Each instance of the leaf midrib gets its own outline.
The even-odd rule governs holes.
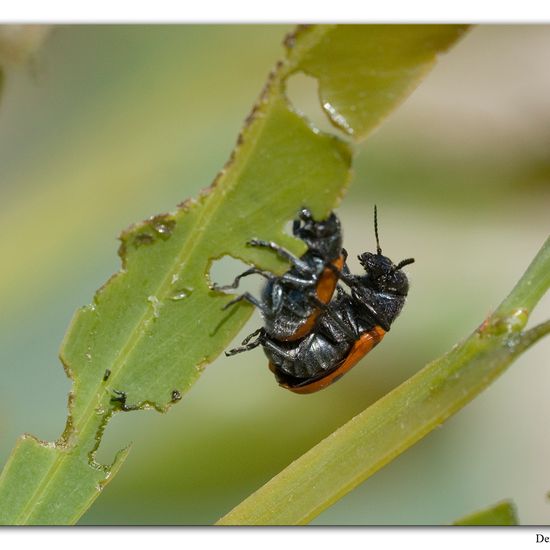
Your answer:
[[[259,126],[254,134],[247,136],[250,150],[254,149],[265,125],[269,113],[280,99],[286,102],[289,110],[293,110],[288,104],[281,84],[296,68],[287,55],[272,73],[256,105],[259,111],[263,111],[263,116],[256,116],[250,125],[255,123]],[[192,235],[201,234],[199,238],[188,247],[182,246],[183,252],[176,256],[171,268],[159,284],[157,296],[163,296],[163,303],[167,294],[166,289],[171,287],[171,278],[178,266],[192,255],[204,238],[203,226],[218,212],[219,205],[223,200],[225,193],[213,192],[208,195],[204,202],[193,207],[202,208],[204,212],[200,213],[191,233],[187,237],[184,242],[188,243]],[[111,377],[113,382],[122,369],[118,368],[124,364],[140,339],[134,336],[139,333],[139,328],[152,318],[152,308],[146,303],[144,312],[139,318],[125,344],[112,362]],[[56,459],[44,474],[43,480],[38,486],[17,519],[27,521],[31,517],[35,501],[46,491],[56,477],[62,466],[70,455],[58,454]],[[92,413],[96,408],[98,400],[92,397],[85,406],[81,418],[85,419],[82,429],[78,430],[79,435],[85,434],[84,439],[80,439],[72,448],[84,445],[89,437],[87,430],[93,420],[98,420]],[[228,191],[239,182],[239,177],[247,163],[245,160],[238,168],[234,167],[230,174]],[[331,30],[333,26],[318,26],[312,38],[313,43],[320,41],[322,37]],[[267,88],[271,89],[268,103],[261,102]],[[109,410],[103,415],[101,425],[113,411]],[[217,189],[226,182],[222,175],[217,184]],[[100,391],[89,392],[94,396],[101,395]],[[231,157],[223,171],[232,163]],[[78,429],[74,425],[73,430]]]
[[[219,204],[223,202],[224,194],[219,192],[210,193],[204,203],[193,205],[201,211],[192,230],[182,243],[181,252],[175,256],[175,260],[158,285],[158,291],[155,295],[164,303],[171,285],[171,278],[181,264],[188,261],[203,241],[205,233],[203,229],[216,214],[219,208]],[[144,312],[139,318],[131,331],[124,345],[111,363],[111,380],[114,381],[140,340],[139,334],[142,327],[152,319],[153,313],[152,309],[148,303],[144,306]],[[36,501],[48,488],[69,456],[63,453],[57,456],[45,475],[25,507],[17,519],[20,523],[27,522],[31,516]],[[259,126],[255,135],[249,137],[250,150],[253,150],[264,127],[267,116],[279,98],[281,93],[276,84],[285,74],[281,71],[273,79],[273,93],[262,117],[256,117],[255,121]],[[80,435],[84,435],[84,439],[78,442],[77,446],[82,445],[91,437],[87,432],[91,423],[98,420],[92,413],[96,408],[99,401],[93,396],[85,406],[81,418],[85,419],[80,428],[75,427]],[[247,162],[243,162],[239,168],[230,175],[234,177],[228,181],[220,181],[218,185],[229,183],[227,190],[238,184],[240,175]],[[89,391],[92,396],[101,395],[96,386],[96,391]],[[110,410],[105,413],[102,419],[111,414]],[[190,246],[185,246],[190,242]]]

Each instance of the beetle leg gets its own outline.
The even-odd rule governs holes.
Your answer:
[[[293,346],[289,348],[283,347],[278,343],[278,341],[268,337],[269,338],[265,338],[262,344],[264,348],[273,352],[283,359],[291,362],[295,360],[297,352],[304,344],[305,340],[303,340],[297,346]],[[310,340],[313,335],[311,334],[305,339]]]
[[[270,312],[270,316],[273,316],[280,312],[283,302],[283,298],[284,292],[279,280],[274,280],[271,285],[271,292],[270,299],[271,303]],[[267,292],[267,289],[263,292]]]
[[[346,336],[351,341],[355,341],[358,335],[355,323],[350,322],[349,318],[344,321],[333,309],[330,305],[325,304],[317,299],[314,295],[307,298],[310,302],[310,303],[321,310],[323,314],[329,317]]]
[[[249,335],[242,341],[242,345],[236,348],[234,348],[225,352],[225,356],[230,356],[247,351],[249,351],[259,346],[262,342],[264,338],[264,332],[263,327],[258,329]],[[256,336],[259,336],[252,342],[249,341]]]
[[[359,338],[359,330],[355,316],[354,316],[348,308],[343,308],[343,313],[345,316],[345,320],[343,321],[349,328],[350,326],[354,333],[354,338],[357,339]]]
[[[259,309],[263,312],[265,312],[264,304],[251,294],[247,292],[245,292],[229,302],[221,309],[224,310],[235,304],[244,300],[247,301]]]
[[[238,288],[241,278],[248,276],[252,274],[258,274],[268,279],[273,278],[273,274],[267,271],[261,270],[255,267],[252,267],[244,272],[237,276],[231,284],[227,285],[220,286],[213,284],[211,288],[216,291],[220,291]]]
[[[279,278],[281,282],[287,284],[292,287],[302,289],[310,287],[314,282],[314,277],[309,277],[305,278],[297,276],[289,272],[287,272]]]
[[[340,297],[345,296],[349,296],[349,294],[347,294],[343,287],[339,285],[337,285],[336,290],[337,294],[337,298]]]
[[[275,243],[270,241],[266,241],[258,239],[253,239],[247,242],[247,245],[268,248],[276,252],[280,256],[284,259],[288,261],[295,267],[301,271],[309,274],[312,270],[310,266],[305,262],[287,250]]]
[[[263,327],[261,327],[255,331],[247,336],[242,342],[241,344],[244,345],[248,344],[249,342],[252,338],[257,336],[263,334],[264,330]]]
[[[342,270],[340,270],[335,266],[331,262],[326,266],[333,271],[337,277],[345,283],[350,287],[352,287],[356,284],[359,279],[359,276],[353,275],[350,271],[347,263],[344,263]],[[345,252],[345,257],[347,257],[347,252],[342,249],[343,252]]]
[[[390,330],[391,323],[389,323],[385,315],[377,311],[375,307],[369,304],[364,301],[360,301],[354,298],[357,303],[363,308],[367,309],[373,318],[384,331],[387,332]]]
[[[278,314],[283,306],[289,309],[299,315],[307,316],[310,312],[303,300],[302,293],[298,298],[294,292],[289,292],[288,289],[298,289],[304,292],[310,291],[315,279],[311,278],[304,279],[290,273],[286,273],[273,281],[271,292],[271,310],[269,314],[271,316]]]

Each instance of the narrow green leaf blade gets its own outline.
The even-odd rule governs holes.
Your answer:
[[[273,94],[270,103],[260,107],[253,122],[245,132],[229,171],[197,202],[189,202],[173,215],[158,216],[123,233],[121,252],[124,268],[97,293],[93,304],[77,312],[61,349],[61,358],[74,382],[69,422],[63,439],[58,447],[48,448],[48,461],[40,460],[37,453],[27,453],[24,446],[15,449],[12,464],[41,461],[36,477],[26,479],[31,499],[22,509],[6,505],[4,523],[64,523],[67,517],[78,518],[67,504],[64,513],[50,514],[52,502],[58,502],[59,491],[82,496],[84,503],[77,509],[84,511],[98,491],[98,469],[104,478],[112,472],[94,463],[93,456],[107,422],[117,407],[112,400],[116,390],[126,392],[128,404],[135,408],[152,407],[164,412],[175,399],[185,393],[198,377],[203,366],[221,352],[250,314],[252,308],[244,306],[225,313],[221,308],[231,297],[210,291],[206,277],[212,258],[220,257],[227,251],[250,262],[264,256],[264,266],[281,270],[281,263],[244,245],[253,234],[293,246],[292,240],[283,233],[285,220],[299,209],[305,196],[312,208],[318,212],[334,202],[348,179],[350,153],[346,145],[331,136],[313,133],[305,121],[288,108],[283,97]],[[0,494],[13,480],[21,470],[11,468],[0,480]],[[75,477],[72,472],[87,461],[94,475]],[[265,181],[276,182],[267,188],[260,184]],[[273,213],[266,226],[266,211]]]
[[[514,504],[510,500],[505,500],[487,508],[468,515],[454,522],[453,525],[462,526],[506,526],[519,525],[517,514]]]
[[[123,462],[127,454],[127,449],[120,452],[111,468],[90,468],[89,458],[79,447],[65,448],[42,442],[31,436],[25,435],[20,438],[0,477],[3,504],[0,508],[0,524],[70,524],[75,522],[92,503]],[[56,474],[63,480],[62,484],[55,481],[51,474],[56,467],[61,469]],[[12,510],[17,510],[18,515],[16,521]],[[60,460],[60,456],[65,456],[64,460]]]
[[[68,376],[74,380],[70,401],[70,412],[66,430],[56,445],[20,441],[0,479],[0,517],[4,523],[58,524],[74,522],[99,494],[100,484],[113,476],[124,455],[110,467],[96,464],[94,456],[110,416],[124,409],[151,408],[165,412],[198,378],[202,369],[227,346],[253,310],[246,303],[225,312],[221,309],[232,298],[209,289],[208,274],[212,261],[227,254],[281,274],[288,266],[269,252],[245,246],[252,236],[275,241],[300,255],[304,246],[284,232],[285,223],[294,217],[299,208],[306,204],[318,218],[326,215],[338,202],[350,178],[351,148],[340,139],[317,131],[291,108],[284,93],[286,79],[309,55],[316,65],[340,63],[344,58],[324,58],[322,50],[310,54],[310,50],[325,40],[341,40],[355,62],[346,64],[348,100],[358,97],[365,84],[360,76],[371,59],[355,55],[356,39],[346,39],[350,31],[357,37],[358,29],[323,26],[315,27],[315,40],[295,51],[274,70],[238,141],[232,157],[216,181],[196,200],[187,201],[174,213],[157,216],[124,231],[120,253],[124,267],[98,291],[92,304],[77,311],[61,348],[61,357]],[[12,502],[14,487],[25,482],[24,497]],[[392,97],[396,105],[411,89],[403,86]],[[324,69],[324,76],[341,70],[336,66]],[[365,26],[363,39],[368,42],[372,28]],[[458,36],[452,26],[443,26],[451,36]],[[433,42],[433,54],[439,51],[442,44]],[[337,93],[337,83],[343,80],[334,79],[333,92]],[[419,80],[415,72],[410,87]],[[70,493],[73,498],[64,500],[61,496]]]
[[[518,302],[517,297],[522,297],[524,303],[533,305],[542,297],[541,287],[533,281],[545,280],[550,285],[547,274],[550,270],[550,237],[537,255],[506,301],[515,304],[517,309],[500,317],[500,308],[469,337],[442,357],[434,361],[341,427],[294,462],[222,518],[218,524],[249,525],[282,525],[307,523],[329,506],[409,448],[459,410],[489,385],[523,352],[541,338],[550,333],[550,321],[523,332],[528,316],[522,303]]]

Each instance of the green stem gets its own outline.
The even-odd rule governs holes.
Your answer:
[[[530,314],[538,302],[550,287],[550,236],[546,241],[539,252],[509,295],[501,304],[495,312],[494,316],[504,317],[508,316],[512,311],[516,311],[523,308]]]
[[[550,286],[550,239],[548,239],[512,292],[495,312],[472,335],[441,358],[433,362],[347,423],[289,466],[221,519],[217,524],[228,525],[274,524],[306,524],[329,506],[407,449],[459,410],[483,390],[511,364],[513,360],[550,331],[550,320],[522,333],[529,314]]]

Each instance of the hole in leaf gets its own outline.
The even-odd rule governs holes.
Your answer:
[[[209,273],[209,285],[224,286],[232,284],[236,277],[253,266],[247,264],[228,255],[212,262]],[[245,292],[249,292],[255,296],[259,296],[262,288],[265,282],[265,278],[256,274],[241,278],[237,289],[227,289],[223,291],[229,294],[241,294]]]
[[[330,122],[320,103],[318,84],[318,80],[303,73],[298,73],[290,76],[286,82],[286,96],[289,103],[295,111],[306,117],[315,128],[324,132],[334,133],[336,129]]]
[[[290,219],[292,220],[288,220],[283,229],[284,233],[288,234],[290,236],[294,236],[293,233],[293,226],[294,220]]]
[[[153,411],[149,410],[133,411],[130,413],[122,413],[114,414],[109,421],[101,440],[99,447],[96,452],[95,459],[96,463],[107,465],[112,464],[118,452],[133,442],[139,439],[139,435],[144,430],[146,425],[154,422]]]

